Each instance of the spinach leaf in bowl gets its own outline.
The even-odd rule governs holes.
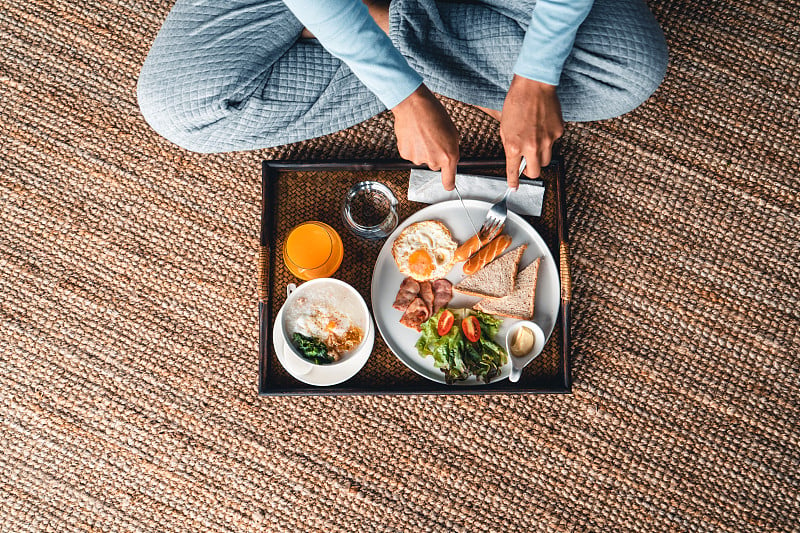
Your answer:
[[[319,339],[303,335],[296,332],[292,336],[292,341],[304,358],[315,364],[329,364],[335,361],[333,356],[329,354],[326,345]]]

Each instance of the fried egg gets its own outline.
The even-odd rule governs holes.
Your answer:
[[[444,278],[455,263],[454,256],[458,244],[452,237],[450,232],[446,226],[440,222],[432,220],[428,220],[412,224],[405,228],[393,243],[392,252],[395,261],[401,273],[411,277],[418,281],[423,281]]]

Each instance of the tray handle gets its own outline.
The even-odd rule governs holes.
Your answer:
[[[571,300],[572,284],[569,263],[569,247],[567,241],[561,241],[559,248],[559,262],[561,296],[562,302],[569,303]]]
[[[269,297],[269,276],[268,272],[269,248],[263,245],[259,246],[258,269],[258,285],[257,289],[259,302],[266,303]]]

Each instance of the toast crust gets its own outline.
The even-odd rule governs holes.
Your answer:
[[[511,318],[526,320],[530,320],[534,317],[536,289],[542,257],[535,260],[521,271],[517,274],[517,288],[510,294],[501,298],[486,298],[480,301],[473,306],[474,309],[495,315]],[[530,287],[521,288],[518,280],[530,270],[534,270],[534,274],[529,282]],[[518,298],[520,301],[513,301],[512,305],[505,307],[513,298]],[[518,309],[510,309],[517,305],[521,307]],[[518,291],[526,291],[523,293],[517,294]],[[528,299],[528,292],[531,292]]]

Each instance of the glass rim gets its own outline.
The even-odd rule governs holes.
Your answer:
[[[384,226],[388,223],[397,218],[397,207],[399,202],[389,187],[382,183],[377,181],[360,181],[353,185],[346,194],[343,203],[343,213],[345,221],[351,228],[359,232],[365,233],[376,232],[385,232]],[[351,212],[351,203],[357,194],[364,191],[368,192],[371,191],[378,192],[389,201],[389,211],[385,217],[377,224],[368,226],[360,224],[353,219]]]

